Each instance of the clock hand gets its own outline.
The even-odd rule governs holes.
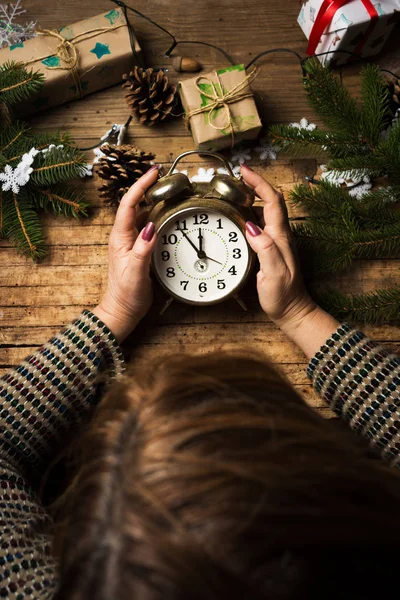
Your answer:
[[[206,255],[205,254],[204,258],[212,261],[218,264],[222,265],[224,264],[220,262]]]
[[[199,243],[199,252],[202,252],[203,250],[203,237],[201,233],[201,228],[199,228],[199,237],[198,235]]]
[[[203,258],[205,257],[205,253],[204,252],[199,250],[195,245],[184,231],[178,227],[178,229],[189,243],[194,249],[196,251],[198,258]]]
[[[198,256],[201,258],[207,259],[212,261],[218,264],[222,265],[223,263],[220,262],[206,255],[206,254],[203,250],[203,237],[201,233],[201,228],[199,228],[199,237],[198,235],[199,241],[199,251]]]

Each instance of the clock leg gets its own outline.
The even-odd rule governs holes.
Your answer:
[[[243,310],[247,312],[247,307],[243,301],[239,296],[238,294],[235,294],[233,297]]]
[[[168,298],[168,299],[162,308],[159,314],[161,315],[164,314],[174,300],[174,298],[172,296]]]

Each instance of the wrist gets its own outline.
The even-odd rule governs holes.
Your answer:
[[[133,318],[129,318],[119,317],[109,310],[108,310],[106,306],[101,303],[92,310],[92,311],[108,328],[114,336],[118,344],[121,344],[132,332],[135,328],[138,321]]]
[[[310,300],[310,303],[305,306],[303,310],[297,313],[295,317],[280,323],[275,322],[281,329],[304,353],[310,360],[331,335],[339,328],[339,322],[314,302]]]

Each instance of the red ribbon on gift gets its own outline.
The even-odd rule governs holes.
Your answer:
[[[319,11],[310,34],[307,54],[310,56],[314,55],[323,33],[332,21],[334,16],[338,9],[354,0],[324,0]],[[379,16],[375,8],[370,0],[361,0],[371,19],[371,22],[365,34],[355,49],[355,53],[359,54],[375,26],[378,20]]]

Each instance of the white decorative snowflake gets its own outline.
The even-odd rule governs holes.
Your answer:
[[[238,178],[241,174],[240,167],[240,165],[238,165],[234,166],[231,162],[230,164],[231,168],[234,175],[234,176]],[[217,173],[219,174],[226,175],[231,175],[228,170],[224,167],[221,167],[217,169]]]
[[[251,149],[249,148],[244,148],[243,146],[239,145],[237,147],[232,150],[231,159],[232,162],[239,162],[239,164],[244,164],[247,160],[251,160]]]
[[[188,170],[183,170],[179,171],[178,169],[174,169],[173,174],[177,173],[181,173],[187,176],[188,176]]]
[[[6,165],[3,172],[0,175],[0,181],[3,181],[2,188],[3,191],[11,191],[15,194],[19,193],[21,187],[25,186],[28,182],[33,171],[32,164],[36,156],[40,152],[33,147],[28,153],[24,154],[18,165],[14,168],[10,165]]]
[[[276,160],[277,156],[277,152],[275,147],[271,141],[265,140],[261,140],[260,144],[254,149],[259,155],[260,160],[265,160],[269,159],[272,160]]]
[[[36,22],[30,22],[23,25],[14,22],[15,18],[26,12],[20,5],[22,0],[17,0],[15,4],[8,3],[0,5],[0,47],[17,45],[36,36],[35,30]]]
[[[216,171],[212,168],[204,168],[200,167],[198,170],[197,174],[191,177],[191,181],[196,183],[205,182],[210,182],[213,177]]]
[[[313,131],[316,127],[316,125],[312,123],[309,123],[307,119],[306,118],[302,118],[299,123],[291,123],[289,126],[294,128],[301,129],[309,131]]]

